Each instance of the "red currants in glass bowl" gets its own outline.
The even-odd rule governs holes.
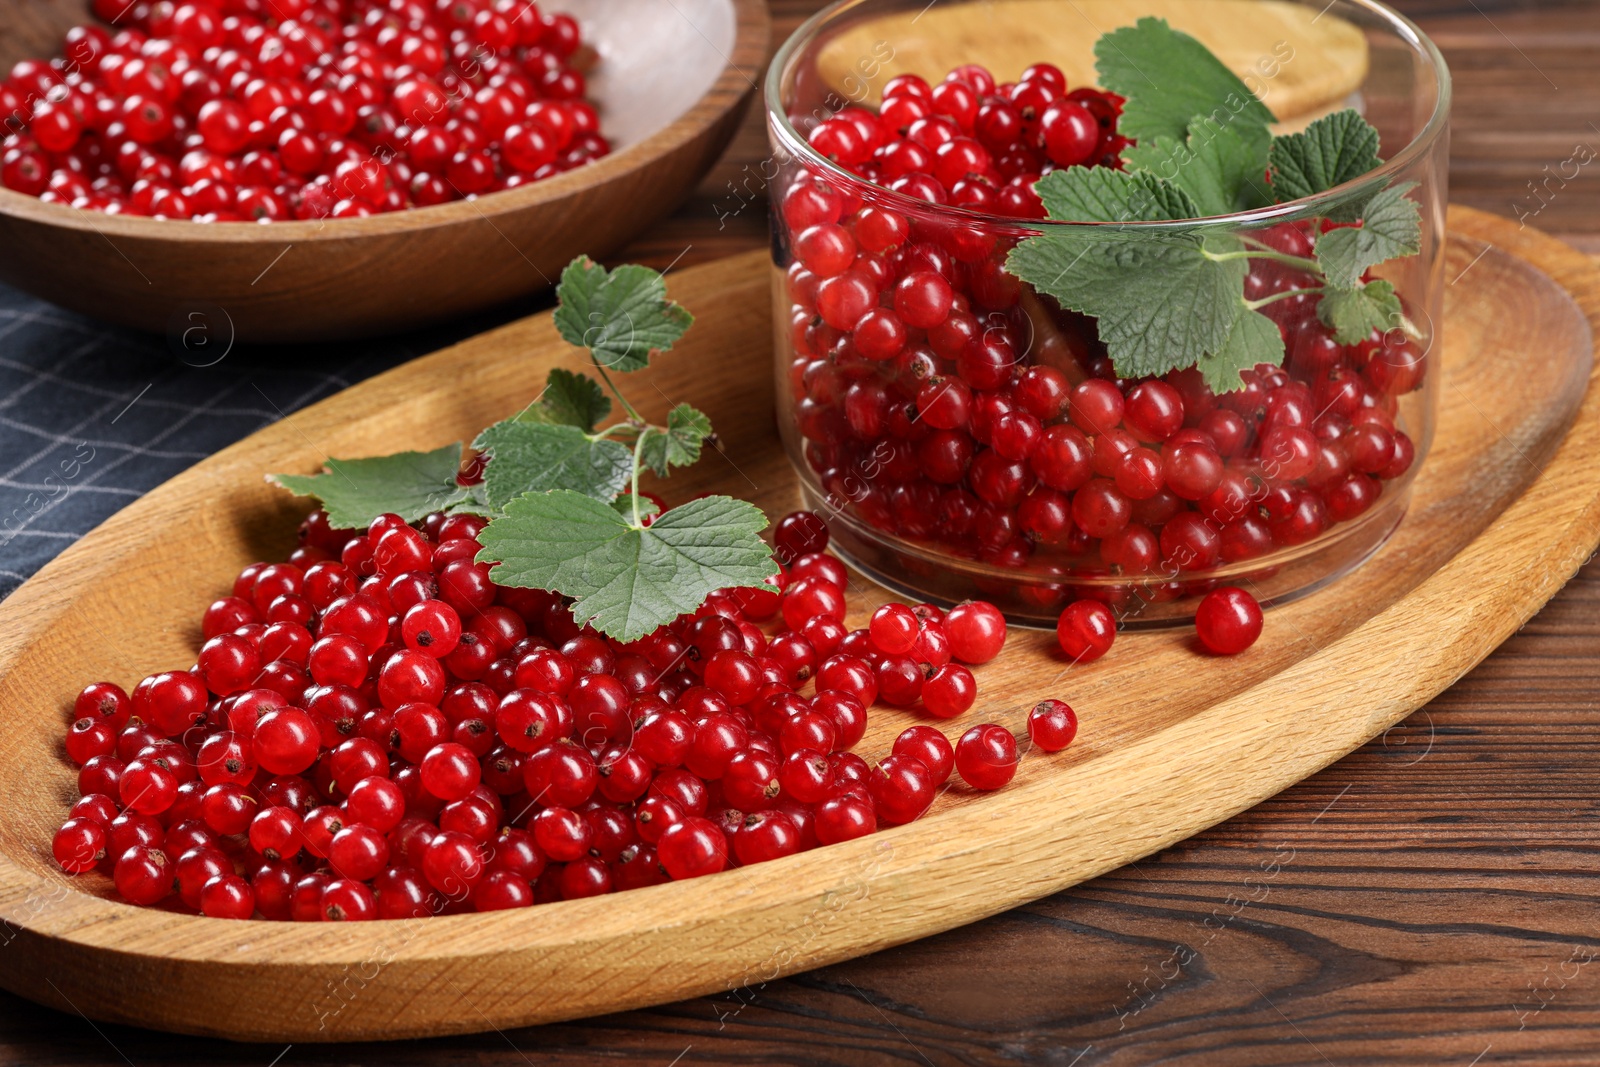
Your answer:
[[[1085,663],[1111,628],[1188,622],[1211,589],[1241,585],[1265,604],[1295,597],[1347,572],[1379,548],[1401,520],[1432,434],[1438,386],[1435,358],[1447,83],[1441,60],[1425,40],[1398,85],[1365,84],[1369,115],[1337,111],[1293,133],[1206,46],[1155,18],[1112,30],[1096,43],[1100,84],[1072,84],[1050,58],[1071,48],[1042,29],[1030,65],[985,38],[986,19],[972,19],[971,60],[945,72],[877,62],[848,85],[828,85],[824,43],[858,22],[899,10],[892,0],[873,0],[819,16],[781,49],[767,77],[769,131],[780,166],[772,184],[779,427],[811,508],[828,518],[836,551],[894,590],[935,601],[987,600],[1013,621],[1055,628],[1067,606],[1096,601],[1107,610],[1091,635],[1076,624],[1063,639]],[[1230,86],[1229,105],[1160,127],[1163,83]],[[1398,15],[1363,7],[1370,32],[1405,41]],[[1339,144],[1350,162],[1329,169],[1313,144]]]

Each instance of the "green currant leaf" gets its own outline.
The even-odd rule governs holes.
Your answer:
[[[1326,288],[1317,306],[1318,317],[1323,324],[1334,330],[1335,341],[1344,345],[1352,345],[1368,338],[1374,330],[1382,332],[1404,324],[1405,320],[1402,306],[1392,284],[1388,280],[1376,279],[1356,289]]]
[[[1204,115],[1191,119],[1185,141],[1169,136],[1154,137],[1124,150],[1123,157],[1129,167],[1155,177],[1185,192],[1195,202],[1198,216],[1213,216],[1265,206],[1273,201],[1263,176],[1268,162],[1262,143],[1242,137],[1236,125],[1225,126]]]
[[[380,515],[394,512],[409,522],[471,500],[472,492],[456,483],[463,446],[458,442],[430,452],[407,451],[386,456],[350,460],[328,459],[325,463],[326,473],[314,475],[268,474],[268,480],[297,495],[318,497],[334,528],[364,528]]]
[[[1282,202],[1312,196],[1367,174],[1381,164],[1378,131],[1353,109],[1346,109],[1315,120],[1300,132],[1276,137],[1272,140],[1269,156],[1272,189],[1277,201]],[[1360,215],[1360,203],[1349,203],[1330,210],[1327,215],[1336,221],[1351,222]]]
[[[633,504],[634,500],[632,491],[625,491],[612,502],[612,507],[629,522],[633,521],[634,513]],[[660,512],[660,507],[651,498],[640,495],[638,502],[638,513],[641,520],[649,519]]]
[[[698,607],[717,588],[755,586],[778,571],[770,550],[759,535],[767,520],[751,503],[718,496],[701,498],[659,514],[649,528],[636,527],[611,506],[573,491],[524,494],[509,503],[503,517],[492,520],[479,536],[483,547],[477,560],[492,565],[491,576],[500,584],[552,590],[574,598],[573,617],[622,642],[634,641]]]
[[[1207,384],[1215,393],[1220,394],[1237,390],[1242,384],[1241,373],[1260,364],[1281,365],[1285,354],[1285,345],[1279,328],[1273,320],[1257,311],[1245,307],[1241,302],[1238,314],[1223,346],[1200,360],[1198,366]]]
[[[587,348],[603,368],[626,372],[644,369],[654,353],[670,349],[694,320],[683,307],[667,299],[664,278],[659,272],[637,265],[623,265],[610,272],[582,256],[565,267],[556,291],[560,303],[552,317],[562,337],[575,346]]]
[[[1237,251],[1236,242],[1220,241],[1213,250],[1198,235],[1185,233],[1143,233],[1138,238],[1053,233],[1026,239],[1009,253],[1005,266],[1014,275],[1057,300],[1064,307],[1096,317],[1101,338],[1119,375],[1135,378],[1193,366],[1207,353],[1222,350],[1242,306],[1245,260],[1215,261],[1207,252]]]
[[[491,456],[484,473],[484,488],[488,503],[497,510],[522,493],[559,489],[571,490],[608,502],[631,480],[633,455],[626,446],[605,438],[594,438],[573,426],[510,421],[495,424],[483,431],[473,445]]]
[[[641,450],[641,461],[659,477],[667,477],[670,467],[691,465],[699,460],[703,441],[713,432],[708,416],[687,404],[680,404],[670,411],[665,434],[656,430],[649,430]]]
[[[588,376],[557,368],[550,372],[545,389],[539,398],[515,417],[513,421],[573,426],[584,432],[590,432],[611,413],[612,405],[600,384]]]
[[[1368,201],[1360,226],[1336,228],[1321,235],[1316,242],[1316,258],[1330,284],[1336,288],[1353,289],[1360,287],[1362,276],[1366,270],[1392,258],[1417,254],[1420,249],[1420,211],[1418,205],[1404,195],[1417,183],[1407,182],[1382,190]]]
[[[1270,137],[1267,127],[1276,120],[1272,113],[1228,67],[1196,39],[1173,28],[1164,20],[1146,16],[1130,27],[1123,27],[1100,36],[1094,47],[1099,84],[1127,99],[1117,126],[1120,133],[1140,141],[1163,137],[1184,141],[1195,116],[1207,116],[1219,125],[1232,128],[1253,152],[1265,153]]]
[[[1053,171],[1035,183],[1034,188],[1052,219],[1063,221],[1099,222],[1140,222],[1182,220],[1197,217],[1198,207],[1185,191],[1148,173],[1113,170],[1109,168],[1070,167]]]

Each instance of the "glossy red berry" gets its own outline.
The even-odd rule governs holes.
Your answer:
[[[938,783],[934,774],[918,757],[897,753],[889,756],[878,765],[870,780],[871,797],[878,821],[890,825],[907,823],[921,816],[932,803]]]
[[[816,807],[813,828],[819,844],[832,844],[857,838],[873,832],[877,829],[877,818],[872,802],[861,796],[848,793],[825,800]]]
[[[481,777],[481,767],[476,757],[465,746],[452,742],[445,742],[432,747],[420,762],[421,784],[430,794],[444,801],[453,801],[463,798],[476,787]]]
[[[256,893],[249,881],[235,874],[220,874],[205,883],[200,892],[200,912],[207,917],[238,920],[249,919],[256,911]]]
[[[890,655],[901,655],[910,652],[915,645],[922,625],[910,608],[902,604],[892,603],[881,606],[875,611],[869,623],[872,643],[878,652]]]
[[[157,903],[174,892],[176,879],[172,861],[158,848],[146,844],[130,848],[116,860],[113,872],[113,880],[119,894],[131,903],[147,906]]]
[[[1201,601],[1196,610],[1196,632],[1200,642],[1206,650],[1219,655],[1234,655],[1250,647],[1260,635],[1263,625],[1263,616],[1259,604],[1249,593],[1237,587],[1228,586],[1211,591]]]
[[[914,757],[929,771],[936,786],[947,780],[954,765],[954,749],[946,736],[935,728],[923,725],[908,727],[897,737],[893,745],[893,754]]]
[[[929,674],[921,689],[922,702],[929,712],[939,718],[951,718],[959,715],[971,708],[977,697],[978,687],[972,674],[964,665],[949,663],[936,669]]]
[[[955,748],[955,765],[963,780],[975,788],[987,791],[999,789],[1011,781],[1016,772],[1018,761],[1015,739],[1009,730],[994,724],[985,724],[972,727],[960,739]]]
[[[740,863],[746,865],[781,858],[799,851],[801,844],[800,830],[790,816],[780,811],[762,811],[748,815],[732,836],[734,851]]]
[[[55,834],[52,843],[52,854],[62,869],[70,873],[80,873],[93,869],[106,855],[107,829],[104,824],[89,818],[74,817],[68,819]]]
[[[944,620],[943,629],[949,640],[951,656],[964,663],[974,665],[986,663],[995,658],[1003,647],[1006,635],[1006,625],[1004,617],[995,606],[983,601],[968,601],[951,609]]]
[[[1076,736],[1078,725],[1077,717],[1072,708],[1063,701],[1050,699],[1040,702],[1031,709],[1028,718],[1028,734],[1034,745],[1047,752],[1056,752],[1066,748]]]
[[[657,844],[657,857],[672,879],[681,880],[703,876],[721,871],[727,863],[727,841],[722,831],[710,820],[699,817],[689,817],[667,829],[661,836]]]
[[[460,616],[453,607],[441,601],[429,600],[415,604],[406,611],[401,623],[401,634],[409,649],[435,659],[442,659],[458,646],[462,630]]]
[[[1088,663],[1101,657],[1109,650],[1115,638],[1116,621],[1109,607],[1100,601],[1080,600],[1069,604],[1062,612],[1057,623],[1057,637],[1061,650],[1075,663]]]

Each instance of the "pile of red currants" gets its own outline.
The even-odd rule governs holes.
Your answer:
[[[88,210],[210,222],[340,218],[432,205],[514,187],[581,166],[609,152],[581,70],[592,59],[571,16],[543,14],[527,0],[390,0],[157,0],[93,0],[92,9],[107,25],[82,25],[69,32],[59,58],[20,61],[0,85],[0,118],[6,125],[0,183],[19,192]]]
[[[971,709],[978,691],[970,666],[994,659],[1006,641],[1006,621],[991,604],[881,606],[862,629],[845,627],[845,566],[827,551],[827,527],[810,511],[788,515],[774,531],[781,572],[768,586],[714,593],[696,613],[626,645],[575,624],[567,603],[552,593],[497,586],[476,558],[481,517],[432,515],[416,526],[382,515],[365,531],[333,530],[319,511],[301,527],[301,544],[286,563],[252,563],[204,614],[197,664],[147,677],[128,692],[108,681],[91,684],[77,698],[65,744],[82,794],[54,839],[54,857],[69,872],[103,871],[124,900],[223,918],[342,922],[512,908],[700,876],[854,838],[922,816],[954,772],[974,790],[1000,789],[1017,773],[1017,738],[999,724],[973,725],[954,745],[933,725],[911,725],[875,765],[853,753],[875,702],[950,719]],[[1034,708],[1027,724],[1033,746],[1055,752],[1072,742],[1078,721],[1068,705],[1051,699]]]
[[[1417,451],[1400,423],[1398,400],[1423,385],[1426,359],[1417,342],[1397,329],[1343,346],[1318,319],[1312,291],[1262,304],[1285,338],[1285,366],[1257,365],[1234,391],[1215,394],[1196,368],[1132,380],[1118,376],[1090,318],[1065,311],[1005,271],[1006,255],[1044,213],[1032,186],[1044,172],[1071,166],[1119,167],[1118,97],[1089,88],[1068,89],[1058,69],[1042,63],[1005,85],[977,66],[958,67],[936,86],[909,74],[888,81],[879,112],[849,106],[811,129],[811,147],[861,182],[814,162],[790,166],[779,179],[777,214],[787,293],[786,408],[790,444],[815,493],[887,547],[886,560],[926,560],[926,554],[895,557],[897,538],[945,556],[951,574],[1016,575],[1006,590],[975,580],[974,588],[1011,610],[1050,616],[1074,599],[1147,586],[1162,600],[1205,593],[1208,572],[1314,543],[1337,524],[1359,519],[1412,467]],[[1244,295],[1252,301],[1319,284],[1291,264],[1313,253],[1311,223],[1287,223],[1251,234],[1279,260],[1253,260]]]

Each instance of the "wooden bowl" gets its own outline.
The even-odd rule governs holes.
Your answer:
[[[575,254],[605,255],[678,204],[721,154],[747,107],[766,57],[770,23],[762,0],[558,0],[549,7],[576,15],[601,58],[588,83],[615,152],[580,170],[481,198],[360,219],[214,224],[108,215],[49,203],[0,187],[0,280],[72,309],[122,325],[179,336],[198,325],[213,339],[270,342],[324,340],[400,331],[505,302],[548,287]],[[0,0],[0,71],[23,57],[56,55],[65,30],[88,19],[84,0]]]
[[[103,874],[66,877],[51,860],[50,839],[76,792],[60,743],[73,697],[82,684],[188,665],[199,647],[198,614],[247,562],[286,555],[307,504],[265,484],[265,471],[314,471],[326,458],[441,446],[515,411],[540,389],[551,365],[577,365],[544,313],[378,376],[253,435],[158,488],[87,535],[0,605],[0,986],[37,1001],[104,1020],[243,1039],[293,1041],[394,1038],[517,1026],[607,1012],[749,985],[928,935],[1047,894],[1163,848],[1266,798],[1354,749],[1439,693],[1517,628],[1577,570],[1600,536],[1600,494],[1591,459],[1600,443],[1600,394],[1590,382],[1591,324],[1600,320],[1600,281],[1587,258],[1530,229],[1472,211],[1451,212],[1444,350],[1431,355],[1429,372],[1446,374],[1435,445],[1415,485],[1410,516],[1371,562],[1324,591],[1271,611],[1261,641],[1225,663],[1201,655],[1180,629],[1120,635],[1111,656],[1081,667],[1064,662],[1049,632],[1013,632],[1001,657],[977,670],[980,705],[953,721],[921,719],[954,735],[986,719],[1019,731],[1031,703],[1049,695],[1068,698],[1081,715],[1080,737],[1066,753],[1026,755],[1011,786],[988,795],[952,783],[923,820],[864,838],[697,880],[517,911],[338,925],[220,921],[117,903]],[[755,253],[673,274],[671,292],[699,317],[686,339],[629,383],[651,419],[686,397],[709,412],[724,444],[664,487],[673,501],[710,489],[746,496],[775,517],[798,503],[798,486],[773,429],[769,263]],[[916,714],[876,707],[858,752],[880,757]],[[885,594],[861,583],[850,593],[851,624],[860,625]]]

